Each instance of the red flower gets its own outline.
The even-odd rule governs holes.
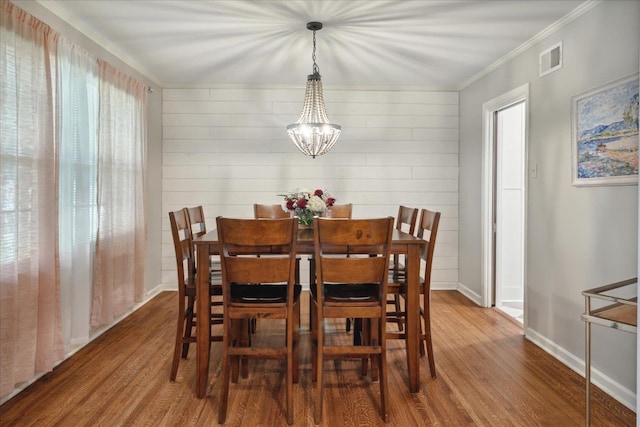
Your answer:
[[[315,196],[322,197],[323,193],[324,194],[322,190],[321,189],[317,189],[314,194]]]
[[[293,200],[288,200],[286,203],[286,208],[289,210],[293,210],[295,209],[294,202]]]
[[[328,207],[329,207],[333,206],[336,200],[336,199],[331,197],[326,200],[326,203]]]
[[[303,209],[305,208],[307,204],[307,200],[305,199],[299,199],[297,202],[297,208]]]

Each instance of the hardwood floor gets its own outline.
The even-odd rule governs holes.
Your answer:
[[[438,379],[431,379],[426,358],[421,359],[421,392],[414,394],[409,393],[404,349],[400,340],[388,341],[390,426],[584,426],[584,379],[524,338],[520,327],[495,310],[479,308],[455,291],[434,291],[432,304],[434,348]],[[195,346],[191,349],[188,360],[181,360],[176,383],[169,383],[169,377],[177,306],[175,292],[164,292],[18,395],[0,407],[0,426],[184,426],[217,425],[220,348],[218,343],[212,343],[210,382],[206,399],[195,399]],[[249,378],[231,385],[227,421],[228,426],[286,426],[284,403],[285,385],[282,362],[251,360]],[[326,362],[323,426],[383,426],[378,411],[378,387],[366,378],[359,378],[359,361]],[[311,378],[310,333],[304,328],[301,338],[301,366],[300,383],[294,386],[295,425],[313,426],[313,400],[315,392]],[[635,426],[635,414],[594,387],[592,395],[592,426]],[[281,329],[262,320],[258,325],[258,337],[274,340]],[[347,339],[343,323],[332,325],[341,339]],[[308,315],[302,313],[303,328],[307,327]],[[309,305],[303,300],[303,310]]]

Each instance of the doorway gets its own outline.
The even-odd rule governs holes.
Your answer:
[[[483,225],[483,302],[486,307],[495,307],[524,324],[525,320],[525,305],[526,191],[526,158],[527,112],[528,84],[484,104],[483,177],[482,219]]]
[[[524,205],[524,155],[525,105],[523,100],[519,102],[494,112],[494,198],[493,202],[494,222],[494,269],[492,289],[492,305],[523,323],[524,297],[524,228],[523,213]]]

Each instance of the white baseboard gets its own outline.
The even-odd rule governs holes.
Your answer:
[[[579,374],[583,377],[585,376],[585,364],[584,360],[574,355],[529,327],[526,330],[525,338],[537,345],[571,369]],[[597,369],[592,367],[591,370],[591,383],[597,386],[613,398],[635,412],[637,411],[637,406],[636,393],[623,386]]]
[[[177,285],[171,285],[159,284],[154,288],[146,292],[143,301],[137,304],[129,311],[117,319],[111,324],[103,327],[91,333],[90,337],[86,337],[75,339],[70,342],[70,350],[65,354],[64,358],[55,364],[54,363],[53,369],[73,355],[85,346],[140,308],[161,292],[167,290],[177,290]],[[8,395],[0,399],[0,405],[5,403],[42,377],[48,373],[42,373],[17,387]]]
[[[176,282],[171,284],[160,284],[158,285],[153,289],[147,292],[146,296],[152,295],[154,296],[163,291],[176,291],[178,290]]]
[[[529,327],[525,327],[524,331],[526,340],[527,339],[538,346],[571,369],[583,377],[585,376],[585,364],[584,360],[574,355]],[[591,370],[591,382],[620,403],[637,413],[637,394],[630,390],[611,378],[607,376],[597,369],[592,367]],[[457,290],[466,297],[476,304],[482,307],[481,299],[480,295],[471,290],[459,282]],[[640,427],[640,419],[638,425]]]
[[[457,290],[458,286],[459,285],[455,282],[432,282],[431,285],[431,290]]]
[[[462,283],[458,282],[456,289],[457,291],[461,293],[466,297],[479,306],[483,307],[482,301],[482,297],[478,294],[465,286]]]

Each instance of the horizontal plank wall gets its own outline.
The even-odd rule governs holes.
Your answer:
[[[167,88],[163,90],[163,201],[163,284],[175,284],[175,262],[167,212],[187,206],[204,205],[208,227],[213,228],[216,216],[252,217],[252,203],[282,203],[281,194],[297,188],[324,188],[335,196],[339,203],[354,203],[353,217],[396,216],[399,204],[442,211],[432,278],[433,288],[455,288],[458,278],[458,93],[437,91],[325,90],[326,109],[330,120],[342,126],[342,134],[332,151],[313,160],[299,152],[286,134],[286,125],[295,122],[300,114],[304,93],[304,88]]]

